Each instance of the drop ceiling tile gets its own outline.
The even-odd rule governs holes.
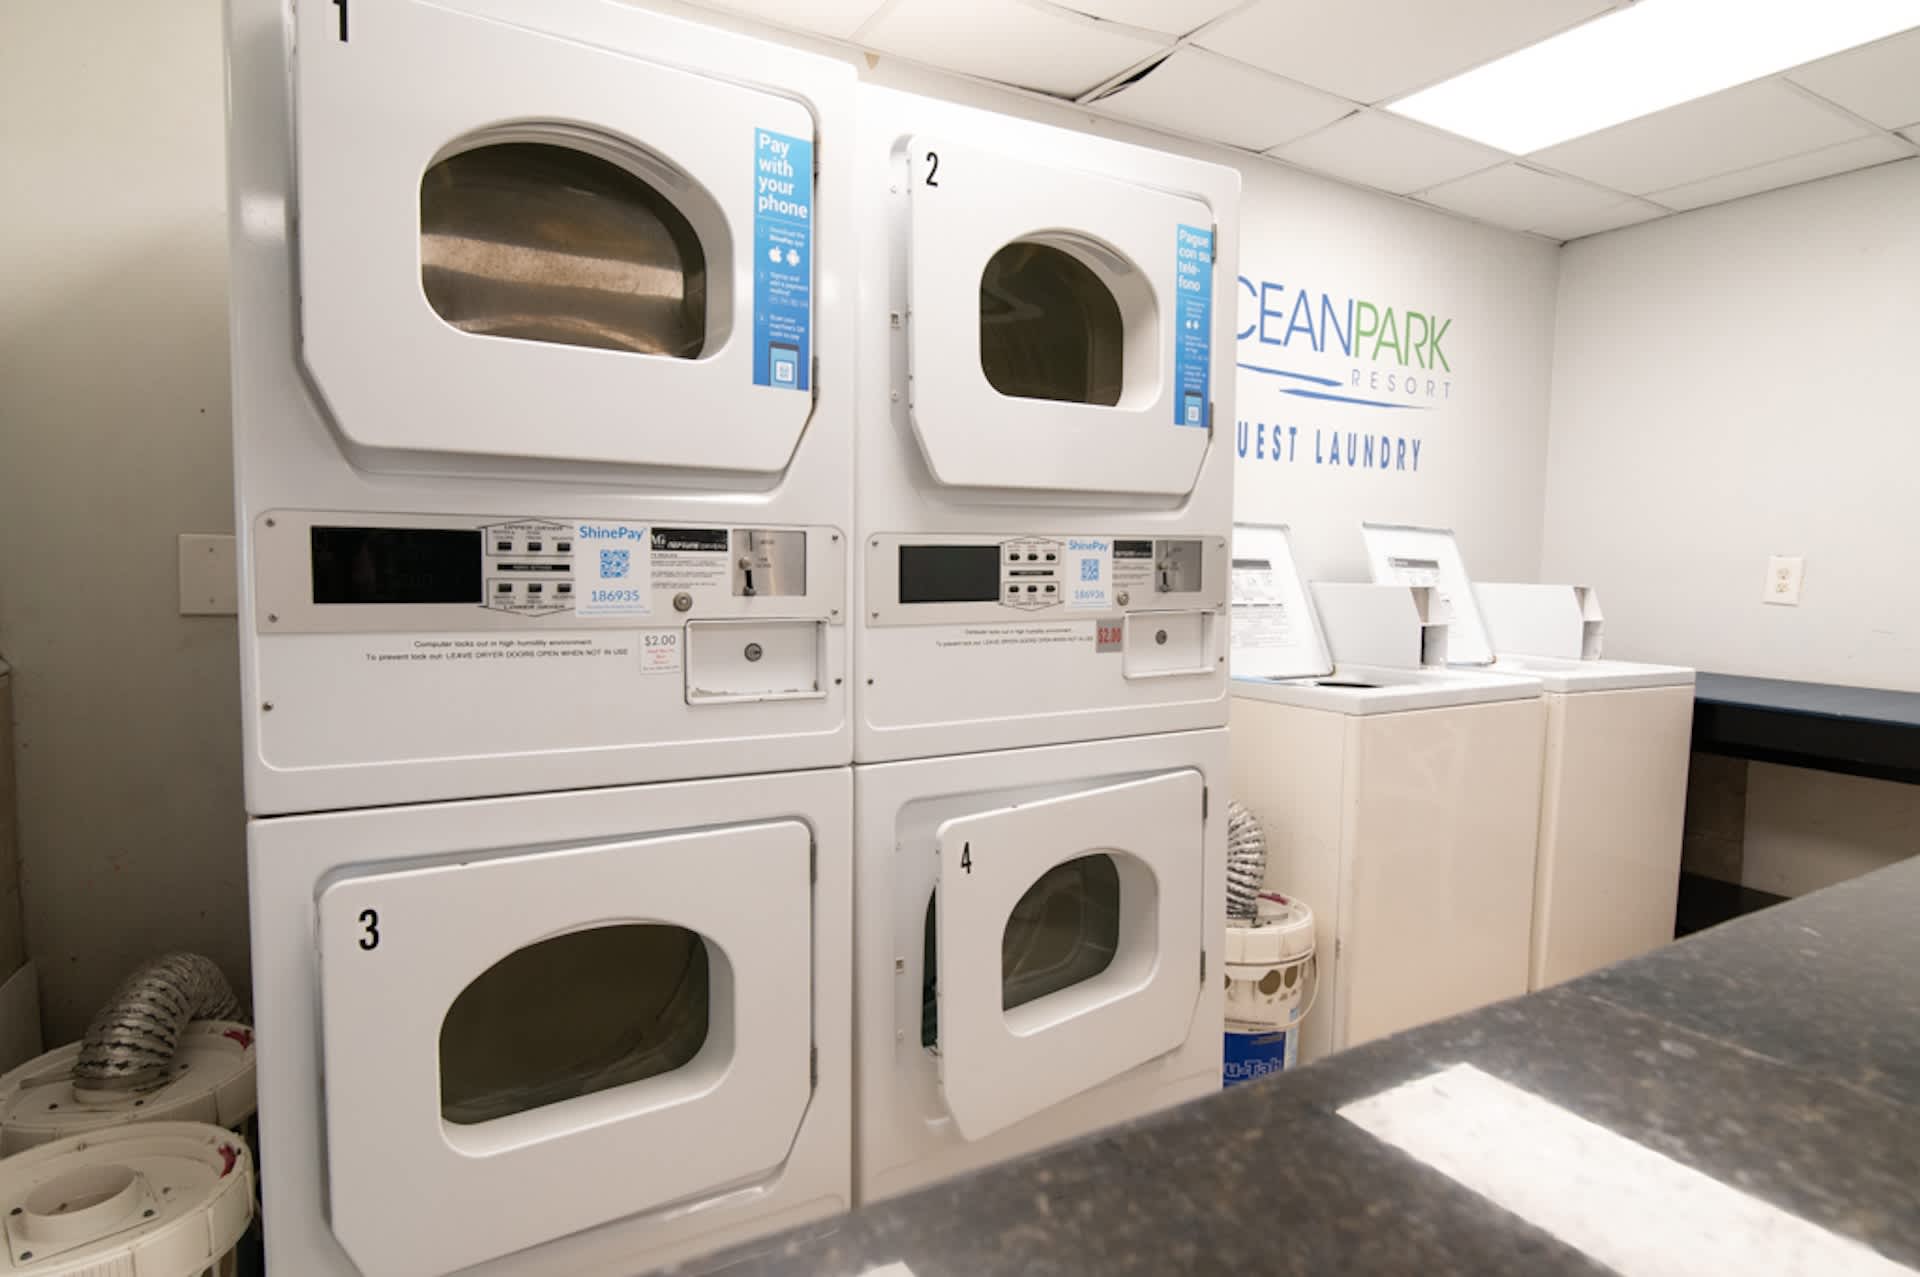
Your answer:
[[[1865,127],[1775,80],[1765,80],[1715,94],[1534,153],[1529,157],[1542,165],[1633,194],[1645,194],[1865,136]]]
[[[1912,127],[1901,130],[1901,136],[1914,143],[1920,146],[1920,123]]]
[[[1920,27],[1912,31],[1821,60],[1787,73],[1790,79],[1882,127],[1891,129],[1920,122]]]
[[[1536,230],[1549,225],[1561,226],[1585,219],[1603,218],[1617,209],[1625,197],[1618,192],[1606,190],[1566,177],[1541,172],[1512,163],[1434,187],[1419,196],[1421,201],[1516,230]]]
[[[1304,138],[1270,150],[1268,154],[1307,169],[1398,194],[1421,190],[1475,171],[1491,167],[1510,157],[1452,135],[1375,111],[1362,111]]]
[[[1189,47],[1178,50],[1145,76],[1092,104],[1100,112],[1162,129],[1253,150],[1265,150],[1317,130],[1353,110],[1349,103],[1290,83],[1218,55]]]
[[[1629,197],[1607,207],[1590,212],[1546,216],[1527,229],[1565,241],[1616,229],[1669,215],[1670,210],[1645,200]]]
[[[885,0],[696,0],[706,6],[751,17],[775,25],[841,39],[849,38],[865,20],[878,11]]]
[[[1241,4],[1243,0],[1054,0],[1061,6],[1089,16],[1177,36],[1193,31]]]
[[[1061,96],[1076,97],[1155,54],[1169,43],[1090,19],[1013,0],[901,0],[861,29],[860,41],[874,48],[964,74]]]
[[[1652,193],[1649,198],[1673,209],[1689,210],[1914,155],[1911,149],[1892,139],[1876,135]]]
[[[1556,34],[1612,7],[1610,0],[1334,0],[1259,0],[1252,7],[1224,19],[1198,36],[1196,43],[1298,81],[1359,102],[1376,103],[1395,98]]]

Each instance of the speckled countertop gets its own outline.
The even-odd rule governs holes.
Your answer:
[[[1716,928],[1570,984],[1349,1051],[1317,1066],[1266,1080],[892,1201],[681,1266],[680,1273],[847,1275],[898,1264],[916,1277],[1174,1273],[1509,1274],[1731,1271],[1722,1265],[1687,1266],[1685,1237],[1650,1262],[1601,1261],[1595,1235],[1653,1236],[1704,1211],[1673,1204],[1682,1194],[1648,1193],[1651,1210],[1597,1221],[1602,1196],[1574,1171],[1546,1186],[1545,1205],[1511,1212],[1466,1185],[1473,1172],[1444,1171],[1339,1115],[1344,1106],[1463,1063],[1601,1129],[1597,1139],[1657,1164],[1656,1173],[1755,1208],[1815,1249],[1769,1236],[1767,1274],[1896,1273],[1920,1265],[1920,859]],[[1511,1148],[1532,1148],[1533,1132],[1509,1122]],[[1749,1221],[1734,1234],[1752,1244],[1757,1228]]]

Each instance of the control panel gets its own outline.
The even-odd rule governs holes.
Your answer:
[[[874,536],[867,541],[868,623],[878,625],[978,623],[1075,614],[1119,615],[1130,611],[1217,610],[1225,607],[1228,576],[1226,540],[1218,537],[1146,537],[1032,534],[1006,537]]]
[[[666,525],[631,520],[542,517],[480,517],[276,511],[258,517],[253,536],[256,618],[261,634],[291,633],[651,626],[701,619],[786,618],[839,623],[844,606],[844,544],[835,529]]]

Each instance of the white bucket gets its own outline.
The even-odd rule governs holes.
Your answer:
[[[1298,1066],[1299,1025],[1311,1009],[1318,985],[1312,910],[1305,904],[1274,893],[1263,893],[1258,906],[1259,916],[1252,922],[1229,920],[1225,941],[1226,995],[1223,1082],[1228,1086]]]

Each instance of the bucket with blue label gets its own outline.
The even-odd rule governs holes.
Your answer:
[[[1274,892],[1261,895],[1255,920],[1229,920],[1225,940],[1225,1031],[1223,1083],[1228,1086],[1298,1067],[1300,1029],[1316,998],[1318,982],[1312,910],[1305,904]]]

